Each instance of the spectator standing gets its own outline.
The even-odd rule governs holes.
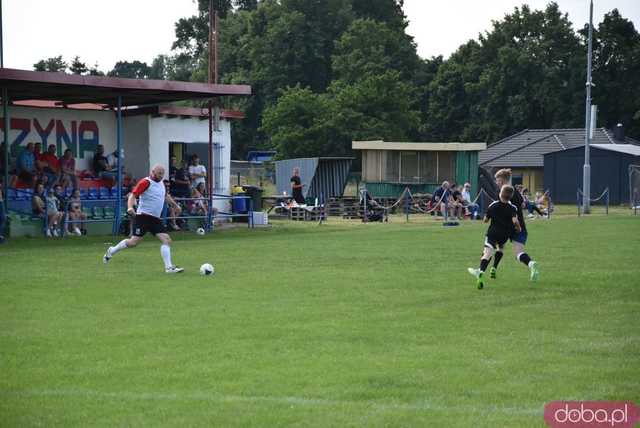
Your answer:
[[[297,204],[305,204],[305,201],[302,190],[304,185],[301,183],[300,172],[299,167],[294,167],[293,170],[293,174],[290,180],[291,184],[292,191],[292,195],[294,200]]]
[[[61,174],[61,178],[60,180],[63,188],[67,188],[71,183],[74,190],[78,188],[78,183],[76,174],[75,169],[75,159],[71,150],[67,149],[59,160]]]
[[[172,166],[170,170],[171,195],[180,198],[186,198],[190,197],[191,191],[191,184],[189,176],[189,173],[184,160],[179,165],[176,158],[172,156]]]
[[[191,184],[192,188],[196,188],[199,183],[205,183],[205,179],[207,175],[207,172],[205,166],[200,164],[199,158],[195,153],[192,158],[192,164],[189,168],[188,171],[191,178]]]
[[[34,151],[35,149],[33,143],[28,143],[26,147],[22,150],[17,159],[17,173],[20,180],[28,184],[32,185],[36,176],[36,160]]]

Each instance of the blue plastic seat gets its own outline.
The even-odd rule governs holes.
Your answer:
[[[100,187],[99,192],[99,199],[109,199],[111,196],[109,189],[110,188],[104,187]]]
[[[87,190],[85,189],[80,189],[80,198],[83,199],[87,199],[88,197]]]
[[[94,188],[89,188],[88,193],[88,199],[98,199],[98,193],[96,189]]]

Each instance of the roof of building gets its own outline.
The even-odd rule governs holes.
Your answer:
[[[0,87],[7,88],[9,97],[11,101],[28,100],[51,100],[58,101],[66,105],[88,103],[103,104],[115,106],[120,96],[122,106],[137,106],[164,103],[194,99],[208,99],[221,96],[242,96],[251,95],[251,87],[247,85],[229,85],[157,80],[117,78],[112,77],[72,75],[61,73],[45,72],[0,68]]]
[[[544,162],[543,155],[550,152],[566,150],[584,145],[585,132],[584,128],[572,128],[568,129],[527,129],[492,144],[479,154],[479,164],[488,167],[542,167]],[[608,145],[612,144],[625,145],[615,140],[613,133],[605,128],[596,128],[592,141],[594,145]],[[638,145],[640,142],[629,137],[625,137],[626,144]]]
[[[595,144],[590,146],[600,149],[618,152],[628,154],[635,156],[640,156],[640,146],[631,144]]]
[[[352,141],[352,149],[357,150],[390,150],[413,151],[481,151],[487,148],[486,143],[471,143],[449,142],[387,142],[380,140],[375,141]]]
[[[198,117],[205,120],[208,116],[208,108],[187,107],[166,105],[160,106],[130,107],[122,110],[123,116],[147,115],[152,115],[172,117]],[[103,104],[87,103],[65,105],[57,101],[45,100],[24,100],[12,102],[12,106],[20,107],[39,108],[63,108],[73,110],[92,110],[101,111],[111,109],[111,107]],[[220,117],[226,119],[241,119],[245,118],[245,113],[235,110],[221,110]]]

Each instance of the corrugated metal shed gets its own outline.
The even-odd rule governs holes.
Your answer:
[[[528,129],[508,137],[493,144],[480,153],[479,159],[480,165],[487,167],[542,167],[544,154],[560,150],[565,150],[584,145],[585,132],[583,128],[577,129]],[[622,143],[615,140],[612,132],[604,128],[597,128],[594,133],[593,144],[609,144]],[[636,140],[626,137],[624,143],[631,144],[639,144]]]
[[[291,195],[291,179],[293,168],[298,167],[300,170],[300,176],[303,187],[303,197],[312,199],[319,198],[322,193],[325,200],[331,197],[342,197],[346,185],[353,158],[340,158],[324,157],[322,158],[301,158],[276,161],[276,186],[278,194],[282,194]]]

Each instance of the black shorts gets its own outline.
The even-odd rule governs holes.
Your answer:
[[[485,238],[485,247],[491,248],[495,250],[499,248],[503,247],[509,238],[509,236],[507,235],[487,234]]]
[[[132,234],[134,236],[142,237],[148,232],[154,235],[161,233],[166,233],[166,230],[161,219],[150,215],[143,214],[139,214],[134,217],[133,223]]]

